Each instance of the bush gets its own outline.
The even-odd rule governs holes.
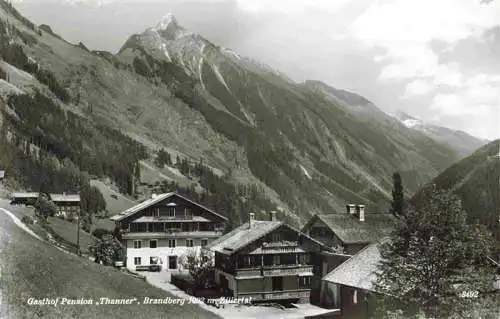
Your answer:
[[[28,225],[32,225],[34,222],[33,218],[29,216],[23,216],[21,220],[24,224]]]

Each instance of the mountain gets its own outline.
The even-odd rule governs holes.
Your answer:
[[[374,118],[380,121],[395,124],[394,118],[393,118],[381,110],[366,98],[353,92],[332,87],[323,82],[315,80],[308,80],[303,84],[307,87],[316,92],[324,95],[334,103],[343,107],[348,111],[359,117],[369,118]]]
[[[365,203],[370,211],[385,211],[390,196],[392,172],[400,171],[411,194],[459,158],[455,151],[421,133],[407,128],[400,123],[365,117],[347,110],[343,104],[303,84],[296,83],[270,67],[212,43],[202,37],[183,28],[172,15],[168,15],[155,26],[129,38],[117,54],[86,49],[84,44],[74,45],[59,37],[48,28],[37,27],[1,0],[0,19],[5,25],[3,34],[8,44],[1,67],[8,75],[1,85],[5,91],[4,121],[8,121],[10,130],[20,136],[28,143],[33,140],[46,151],[74,164],[80,170],[100,178],[107,176],[124,185],[123,190],[129,192],[146,191],[135,180],[154,186],[155,180],[145,181],[146,175],[154,175],[157,181],[162,180],[165,188],[176,188],[181,181],[194,197],[198,193],[202,202],[232,217],[235,224],[245,220],[249,210],[279,209],[279,217],[300,225],[314,213],[342,210],[346,202]],[[155,152],[162,147],[177,160],[151,174]],[[27,57],[19,63],[13,53]],[[33,120],[39,116],[43,118],[41,127]],[[68,138],[57,133],[65,130],[70,134]],[[38,94],[34,101],[25,95]],[[63,117],[76,117],[69,122]]]
[[[467,156],[471,154],[480,147],[488,143],[488,141],[477,138],[464,132],[430,124],[408,114],[403,112],[400,112],[395,115],[401,122],[409,128],[420,131],[441,143],[448,144],[462,156]]]
[[[304,84],[314,90],[323,93],[336,103],[345,107],[345,109],[359,116],[367,118],[374,118],[386,123],[394,125],[396,121],[401,123],[410,129],[418,131],[432,138],[438,142],[443,144],[447,144],[460,154],[461,157],[465,157],[471,154],[480,147],[489,142],[475,137],[464,132],[434,125],[425,122],[404,112],[398,112],[393,116],[386,113],[378,108],[367,99],[355,93],[344,90],[334,88],[320,81],[307,80]]]
[[[435,185],[435,187],[442,189],[448,189],[461,197],[463,205],[468,214],[469,221],[473,222],[477,221],[488,226],[493,231],[498,232],[498,222],[500,215],[500,139],[487,144],[476,151],[468,157],[454,164],[432,180],[428,187]],[[420,192],[414,197],[413,201],[417,201],[426,200],[422,196],[422,192]]]

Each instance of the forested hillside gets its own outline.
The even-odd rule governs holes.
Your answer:
[[[298,225],[315,213],[342,210],[345,202],[364,203],[373,212],[385,211],[390,198],[391,178],[393,171],[400,172],[412,193],[459,158],[455,151],[418,132],[411,131],[402,125],[389,125],[374,117],[362,117],[307,86],[294,83],[271,68],[211,43],[200,36],[186,31],[170,15],[158,25],[130,38],[116,55],[108,52],[88,50],[84,44],[73,45],[58,36],[47,26],[37,26],[24,18],[4,1],[0,1],[2,75],[1,89],[4,141],[10,141],[8,156],[3,156],[0,163],[27,188],[72,189],[77,184],[67,171],[98,178],[110,177],[123,193],[141,196],[162,186],[162,190],[186,192],[231,218],[234,225],[246,220],[249,211],[279,210],[279,217]],[[163,180],[159,177],[156,185],[141,185],[141,163],[153,163],[160,148],[170,155],[170,162],[162,163],[170,170],[179,169],[185,183],[181,187],[176,178]],[[163,165],[157,165],[159,173]]]
[[[451,190],[462,198],[463,206],[467,213],[469,222],[474,223],[478,222],[482,224],[487,225],[489,229],[497,235],[500,243],[499,223],[500,211],[500,140],[496,140],[482,147],[470,156],[451,166],[433,180],[427,187],[434,187]],[[419,192],[413,199],[414,202],[424,201],[423,192]]]

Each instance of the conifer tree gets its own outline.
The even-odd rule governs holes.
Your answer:
[[[399,216],[403,215],[404,211],[404,191],[400,174],[396,171],[393,175],[393,186],[392,195],[393,199],[391,205],[391,211],[395,216]]]

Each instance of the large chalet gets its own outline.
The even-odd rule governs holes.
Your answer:
[[[315,293],[318,298],[321,284],[321,271],[317,265],[322,265],[322,251],[329,250],[326,246],[310,237],[276,219],[276,213],[272,211],[269,220],[255,220],[253,212],[249,214],[249,221],[243,224],[212,243],[208,248],[215,252],[215,280],[225,295],[237,298],[251,298],[254,302],[265,301],[286,301],[309,302]]]
[[[126,265],[128,269],[135,270],[142,269],[147,266],[162,264],[163,269],[179,269],[179,258],[200,250],[222,235],[226,224],[227,218],[187,198],[176,193],[166,193],[155,196],[110,218],[122,231],[122,243],[126,248]]]

